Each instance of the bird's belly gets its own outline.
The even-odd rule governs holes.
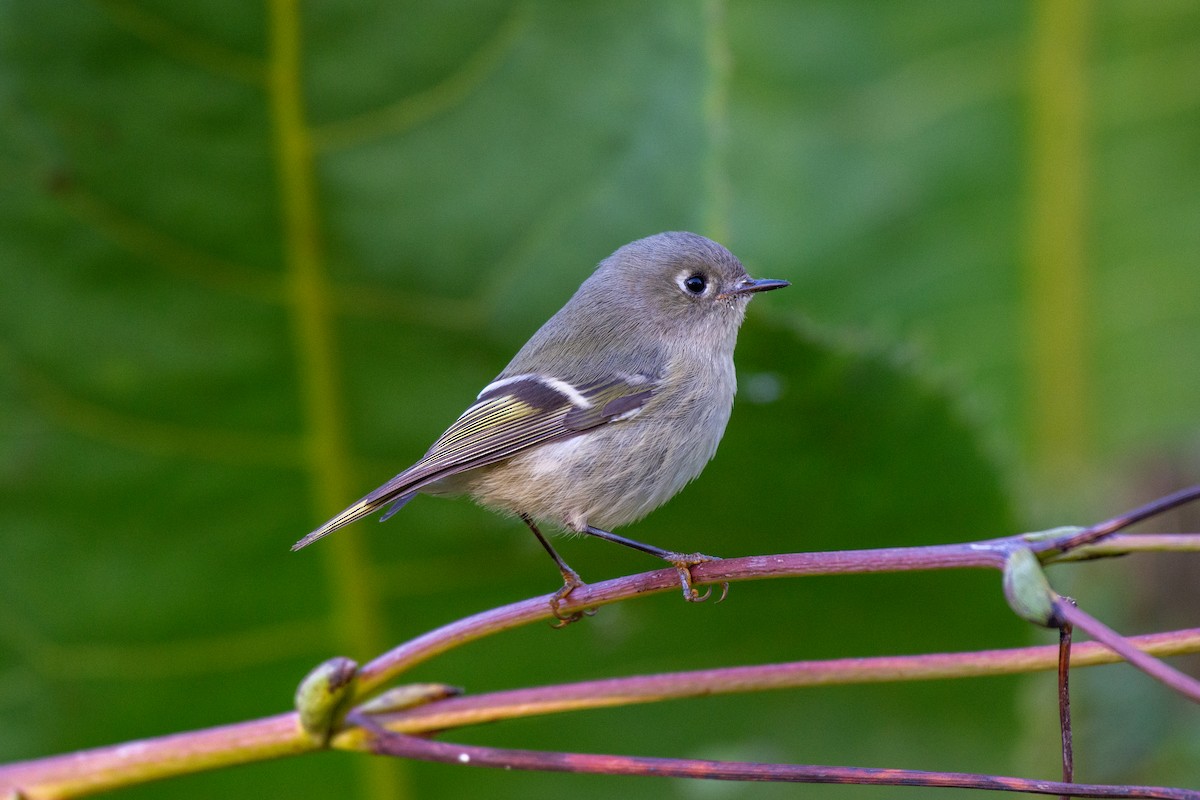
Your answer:
[[[618,424],[609,429],[593,431],[527,451],[501,463],[465,475],[463,489],[483,506],[515,514],[525,514],[539,520],[580,532],[589,525],[609,530],[634,522],[666,502],[703,470],[715,451],[725,425],[715,426],[709,436],[643,438],[636,426]]]

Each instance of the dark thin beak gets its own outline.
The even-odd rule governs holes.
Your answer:
[[[747,277],[738,283],[732,290],[722,293],[719,297],[724,298],[768,291],[789,286],[789,282],[784,280],[766,279],[753,279]]]

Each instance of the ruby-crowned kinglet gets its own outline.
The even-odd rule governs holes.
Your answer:
[[[738,259],[720,244],[690,232],[667,232],[632,242],[605,259],[563,307],[535,333],[509,364],[417,462],[297,542],[293,551],[390,503],[385,520],[417,494],[467,495],[482,506],[523,519],[557,563],[565,583],[550,603],[557,617],[569,621],[579,617],[559,615],[559,602],[582,583],[538,530],[537,521],[596,536],[663,558],[677,568],[686,599],[703,600],[693,587],[689,568],[711,557],[667,551],[614,535],[610,529],[636,521],[667,501],[700,473],[716,451],[730,416],[736,385],[732,352],[751,294],[788,286],[787,281],[751,279]]]

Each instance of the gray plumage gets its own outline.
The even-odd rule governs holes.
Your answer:
[[[536,332],[497,378],[544,372],[577,386],[610,376],[644,379],[654,387],[654,394],[636,416],[520,455],[451,483],[481,504],[580,532],[590,525],[610,530],[635,522],[668,500],[699,474],[714,455],[730,417],[736,386],[733,352],[749,294],[718,301],[715,296],[749,277],[740,262],[723,246],[692,233],[664,233],[628,244],[603,261],[567,304]],[[698,273],[709,277],[705,296],[692,297],[679,281]]]
[[[788,285],[783,281],[751,280],[740,262],[723,246],[693,233],[667,232],[632,242],[605,259],[563,307],[545,323],[422,459],[298,542],[294,550],[390,503],[394,512],[416,494],[467,495],[485,507],[579,532],[633,523],[668,500],[701,472],[716,451],[730,416],[736,387],[733,351],[751,294]]]

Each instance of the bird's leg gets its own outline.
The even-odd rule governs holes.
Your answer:
[[[660,558],[671,564],[679,575],[684,598],[690,602],[704,602],[711,594],[711,586],[701,595],[693,586],[691,568],[699,564],[721,559],[700,553],[683,554],[649,545],[591,526],[586,526],[583,532]],[[728,582],[721,582],[722,592],[717,602],[723,601],[727,595],[729,586]]]
[[[553,596],[550,601],[550,609],[559,622],[553,627],[561,627],[581,619],[584,615],[591,616],[595,614],[596,609],[587,609],[569,614],[563,614],[560,609],[562,601],[576,588],[584,585],[578,574],[566,563],[540,531],[532,519],[524,514],[520,514],[520,518],[524,521],[559,568],[564,584]]]

